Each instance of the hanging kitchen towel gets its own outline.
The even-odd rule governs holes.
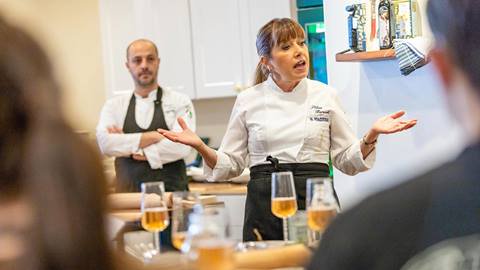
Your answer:
[[[401,73],[406,76],[412,72],[428,63],[427,54],[430,47],[430,42],[428,39],[420,37],[410,39],[396,39],[392,42],[394,42],[395,53],[398,60]]]

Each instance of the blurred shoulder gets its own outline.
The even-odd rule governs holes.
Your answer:
[[[448,190],[459,183],[451,177],[458,173],[459,161],[454,161],[443,165],[391,188],[379,192],[368,197],[355,206],[339,214],[328,228],[324,235],[319,250],[313,260],[312,265],[328,266],[327,269],[350,269],[354,266],[364,269],[374,269],[373,265],[380,265],[384,263],[396,263],[408,258],[416,248],[422,232],[422,224],[432,202],[431,198],[440,190]],[[395,254],[395,261],[389,261],[389,257]]]
[[[341,226],[346,226],[360,222],[367,230],[369,226],[389,226],[401,219],[407,217],[411,217],[416,214],[421,214],[424,209],[427,208],[433,191],[432,186],[438,187],[442,186],[447,189],[457,184],[453,177],[458,174],[459,164],[456,162],[449,162],[393,187],[387,189],[376,193],[368,197],[355,206],[341,214],[338,220]]]

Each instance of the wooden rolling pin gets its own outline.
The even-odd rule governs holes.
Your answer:
[[[141,193],[114,193],[107,196],[109,206],[111,210],[136,209],[140,209],[141,199]],[[200,195],[199,198],[201,204],[206,205],[213,204],[217,203],[217,197],[214,195]],[[166,191],[165,196],[168,206],[171,207],[172,203],[172,193]],[[153,201],[158,200],[158,196],[154,194],[149,194],[148,199]],[[191,206],[195,203],[192,201],[181,201],[185,207]]]

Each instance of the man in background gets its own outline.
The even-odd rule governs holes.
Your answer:
[[[405,183],[370,197],[352,209],[338,216],[325,233],[308,269],[399,269],[415,255],[436,244],[448,239],[466,237],[480,232],[480,38],[480,31],[476,30],[480,22],[480,2],[476,0],[429,0],[427,9],[428,17],[435,39],[435,46],[430,55],[442,85],[452,113],[462,126],[469,144],[459,157],[452,161]],[[478,263],[478,252],[474,261],[462,255],[462,249],[455,248],[453,254],[465,258],[462,263]]]
[[[191,100],[184,94],[160,87],[157,81],[157,76],[160,63],[157,47],[151,40],[139,39],[132,42],[127,48],[127,59],[126,66],[132,77],[135,87],[133,93],[117,96],[107,101],[102,110],[97,128],[97,140],[103,154],[115,157],[115,168],[117,181],[116,192],[138,192],[141,182],[164,181],[166,191],[188,190],[184,158],[190,154],[190,147],[165,140],[163,136],[156,131],[159,128],[171,130],[181,130],[176,120],[178,117],[182,117],[191,129],[195,130],[195,114]]]

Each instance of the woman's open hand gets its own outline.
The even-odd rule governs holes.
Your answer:
[[[389,134],[399,132],[410,128],[416,125],[417,121],[416,119],[410,120],[403,120],[399,118],[404,115],[406,111],[399,111],[394,113],[380,118],[373,124],[372,131],[378,134]]]
[[[165,137],[170,140],[174,142],[180,143],[191,146],[194,148],[197,148],[204,144],[203,143],[203,142],[197,134],[188,128],[188,127],[184,120],[180,117],[177,120],[182,130],[181,132],[175,132],[162,129],[157,129],[158,132]]]

